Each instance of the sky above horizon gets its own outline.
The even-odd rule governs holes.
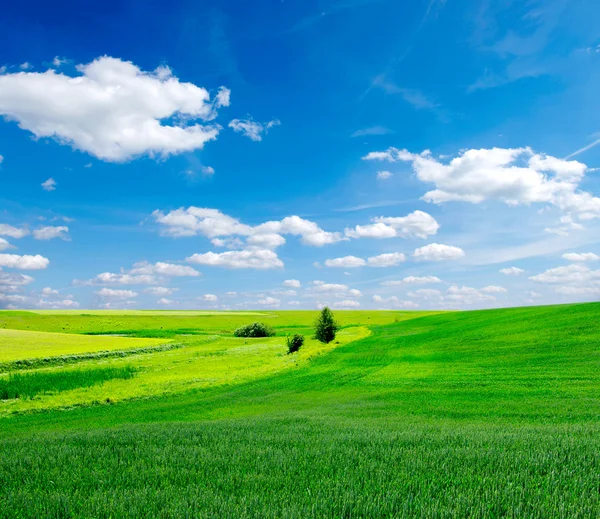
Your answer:
[[[591,0],[501,1],[297,0],[166,2],[147,1],[14,2],[3,7],[0,33],[0,308],[316,309],[326,305],[336,309],[466,309],[599,300],[600,291],[600,143],[600,3]]]

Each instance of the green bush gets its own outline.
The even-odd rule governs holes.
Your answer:
[[[255,322],[256,323],[249,324],[239,328],[234,331],[234,336],[237,337],[255,338],[262,337],[270,337],[275,336],[275,332],[273,328],[263,323]]]
[[[294,335],[286,337],[286,343],[288,350],[288,354],[294,353],[300,349],[304,343],[304,336],[300,334],[294,334]]]
[[[339,328],[338,324],[334,319],[333,313],[331,311],[328,307],[324,307],[315,322],[315,339],[327,344],[335,339],[336,333]]]

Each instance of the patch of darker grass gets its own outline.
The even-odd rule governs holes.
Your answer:
[[[132,365],[120,368],[102,368],[83,370],[60,371],[56,372],[10,373],[8,377],[0,379],[0,400],[19,398],[31,399],[37,395],[93,386],[112,379],[127,379],[132,378],[137,370]]]

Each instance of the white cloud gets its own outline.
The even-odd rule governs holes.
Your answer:
[[[215,174],[215,170],[213,167],[209,166],[203,166],[201,169],[201,170],[204,175],[211,176]]]
[[[385,171],[381,171],[377,172],[377,179],[380,180],[386,180],[392,177],[393,175],[391,172],[387,171],[383,170]]]
[[[286,243],[285,238],[279,234],[257,234],[248,237],[247,240],[248,245],[254,246],[259,248],[274,249]]]
[[[310,288],[305,292],[308,296],[344,298],[351,297],[361,297],[362,293],[357,289],[351,289],[345,284],[326,283],[320,280],[316,280],[310,283]]]
[[[59,291],[55,289],[53,289],[49,287],[46,287],[41,290],[41,293],[46,296],[54,295],[58,295],[59,293]]]
[[[465,256],[464,252],[461,248],[442,244],[433,243],[416,249],[413,255],[416,260],[431,261],[441,261],[458,259]]]
[[[280,299],[268,296],[264,298],[257,301],[258,305],[269,306],[279,306],[281,302]]]
[[[218,301],[218,299],[217,295],[213,294],[205,294],[202,296],[202,300],[208,302],[214,302]]]
[[[78,302],[70,298],[60,300],[49,300],[41,299],[34,305],[41,308],[50,308],[54,309],[69,308],[77,308],[80,306]]]
[[[343,309],[358,308],[360,307],[360,303],[358,301],[347,299],[344,300],[335,302],[332,305],[333,308]]]
[[[440,226],[432,216],[422,211],[417,210],[404,217],[375,217],[370,220],[375,223],[362,226],[358,225],[353,228],[345,228],[345,236],[352,238],[377,238],[381,239],[386,238],[400,237],[405,238],[413,237],[426,238],[431,235],[436,234]]]
[[[229,96],[222,91],[218,94],[215,102],[211,103],[208,91],[191,83],[181,83],[164,65],[151,72],[145,72],[129,61],[103,56],[88,64],[77,66],[79,76],[69,76],[51,69],[41,73],[20,73],[0,75],[0,113],[7,119],[16,121],[21,129],[30,131],[37,137],[48,137],[107,161],[125,161],[144,154],[165,156],[201,148],[205,143],[216,138],[221,128],[217,125],[200,125],[196,121],[210,121],[216,117],[215,107],[225,106]],[[179,123],[173,125],[163,124],[166,119],[175,118]]]
[[[301,286],[301,284],[299,280],[293,279],[288,279],[290,280],[285,280],[282,284],[283,286],[293,288],[300,288]]]
[[[94,292],[99,296],[103,298],[128,299],[136,297],[138,294],[137,292],[129,290],[117,289],[106,288],[102,288],[101,290]]]
[[[322,230],[316,223],[296,216],[290,216],[278,221],[269,221],[254,227],[242,223],[237,219],[223,213],[217,209],[203,208],[191,206],[186,209],[180,208],[166,213],[156,210],[151,214],[162,227],[162,234],[177,237],[202,235],[212,239],[220,237],[235,236],[247,236],[248,245],[263,248],[274,248],[285,243],[285,239],[281,236],[286,234],[300,236],[303,243],[308,245],[319,246],[337,242],[343,239],[340,233],[333,233]],[[227,241],[219,242],[217,246],[227,246]]]
[[[291,306],[297,306],[301,304],[301,302],[299,301],[289,301],[287,304]]]
[[[434,158],[428,150],[418,154],[395,148],[390,148],[383,152],[372,152],[362,158],[369,160],[405,161],[410,162],[419,180],[434,184],[435,189],[426,193],[422,198],[428,202],[439,203],[457,201],[480,203],[486,200],[498,200],[510,205],[538,203],[550,203],[582,220],[600,217],[600,199],[587,192],[579,191],[578,187],[588,169],[586,165],[578,161],[561,159],[533,152],[530,148],[505,149],[499,148],[466,150],[445,164]]]
[[[496,285],[490,285],[480,289],[481,292],[490,294],[495,293],[505,293],[508,291],[504,287]]]
[[[587,266],[579,264],[570,264],[572,265],[558,267],[549,269],[542,273],[528,278],[539,283],[556,284],[579,283],[584,284],[590,282],[600,281],[600,270],[592,270]]]
[[[4,158],[1,154],[0,157],[0,163],[1,165],[4,160]]]
[[[221,253],[209,252],[202,254],[194,254],[186,259],[187,262],[212,266],[217,266],[235,269],[243,268],[258,269],[270,269],[281,268],[284,266],[282,261],[278,257],[276,253],[271,250],[265,249],[253,249],[255,248],[237,251],[229,251]]]
[[[496,301],[495,297],[487,294],[475,288],[465,286],[459,287],[455,285],[449,287],[444,298],[444,302],[452,304],[462,304],[471,305],[483,302],[491,302]]]
[[[376,303],[387,306],[391,306],[397,308],[418,308],[419,305],[411,301],[405,300],[400,300],[397,296],[393,296],[386,298],[379,295],[373,295],[372,300]]]
[[[14,291],[34,281],[33,277],[26,275],[15,273],[3,272],[0,268],[0,287],[2,291]]]
[[[354,268],[364,266],[366,265],[366,261],[364,259],[353,256],[347,256],[343,257],[325,260],[324,264],[328,267],[341,268]]]
[[[596,261],[600,259],[600,256],[590,252],[591,253],[569,253],[563,254],[563,258],[569,261],[578,262],[592,261]]]
[[[403,253],[385,253],[377,256],[371,257],[368,258],[367,262],[369,267],[387,267],[396,266],[402,262],[403,262],[407,259]]]
[[[441,283],[441,281],[438,277],[434,276],[408,276],[401,280],[395,280],[385,281],[380,284],[383,286],[397,286],[405,284],[424,284]]]
[[[434,289],[426,289],[418,289],[414,291],[408,293],[409,297],[416,297],[421,298],[432,299],[441,298],[442,292],[438,290]]]
[[[0,267],[14,268],[24,270],[38,270],[45,269],[50,263],[48,259],[40,255],[27,255],[5,254],[0,254]]]
[[[45,181],[41,184],[42,188],[47,191],[54,191],[56,188],[57,182],[51,177]]]
[[[230,122],[228,126],[236,132],[240,133],[254,141],[261,141],[263,137],[263,134],[267,135],[268,130],[275,126],[279,126],[281,124],[279,120],[275,119],[265,123],[260,123],[250,119],[243,120],[235,119]]]
[[[29,62],[24,62],[18,66],[23,71],[28,70],[33,68],[33,64],[32,66]]]
[[[134,275],[156,275],[170,277],[196,277],[201,275],[201,273],[190,266],[174,264],[165,262],[158,262],[154,264],[151,264],[147,262],[138,262],[133,265],[133,269],[129,272]]]
[[[158,296],[168,296],[173,294],[173,292],[179,289],[159,286],[155,286],[157,287],[151,287],[144,289],[144,293],[153,295]]]
[[[2,238],[0,238],[0,251],[6,250],[7,249],[12,248],[11,244],[6,240]]]
[[[9,236],[13,238],[18,239],[30,234],[29,230],[25,228],[17,228],[7,224],[0,224],[0,235]]]
[[[163,278],[174,277],[196,277],[202,274],[190,266],[161,262],[153,264],[143,261],[134,264],[132,270],[126,271],[122,268],[120,273],[102,272],[90,280],[84,281],[75,280],[74,285],[108,285],[112,284],[131,285],[152,285],[164,282]],[[148,293],[159,294],[151,291],[153,289],[148,289]]]
[[[167,306],[171,305],[175,302],[174,301],[163,297],[157,301],[157,304]]]
[[[33,231],[33,237],[37,240],[50,240],[55,238],[59,238],[63,240],[69,240],[68,232],[69,230],[67,226],[45,226],[47,227],[42,227]]]
[[[525,272],[525,270],[517,267],[509,267],[507,268],[503,268],[499,270],[499,272],[505,275],[510,276],[516,276],[520,275]]]

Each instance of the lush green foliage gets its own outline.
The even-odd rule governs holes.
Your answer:
[[[255,322],[250,324],[246,325],[235,330],[233,335],[236,337],[249,338],[259,338],[272,337],[276,335],[275,330],[271,327],[263,323],[259,322]]]
[[[19,414],[0,419],[0,517],[159,517],[282,517],[293,518],[328,517],[512,517],[517,518],[595,517],[599,508],[598,477],[600,470],[600,303],[429,315],[394,323],[398,315],[388,311],[369,315],[382,324],[370,326],[373,335],[351,342],[345,340],[346,327],[336,337],[341,343],[310,358],[318,343],[310,341],[298,352],[306,361],[296,363],[297,355],[287,356],[282,338],[246,342],[280,349],[277,359],[293,362],[288,370],[253,371],[244,379],[245,344],[242,339],[222,339],[239,343],[233,355],[219,341],[127,359],[142,368],[135,378],[122,384],[137,383],[160,357],[173,356],[163,365],[170,373],[190,367],[192,373],[209,364],[206,374],[230,369],[239,353],[238,373],[223,383],[194,386],[190,379],[162,397],[123,401],[115,405],[86,405],[69,410]],[[281,312],[282,329],[304,331],[315,314],[300,315],[296,324]],[[338,312],[339,319],[348,327],[348,313]],[[272,357],[257,354],[257,365]],[[200,353],[196,364],[187,353]],[[198,340],[177,335],[176,341]],[[213,320],[214,329],[224,325]]]
[[[339,329],[339,325],[335,320],[332,312],[328,307],[324,307],[320,313],[319,316],[315,322],[315,338],[321,342],[326,343],[332,342],[335,338],[337,330]]]
[[[294,334],[286,337],[286,343],[289,354],[293,353],[297,351],[303,346],[304,342],[304,336],[300,334]]]
[[[12,373],[6,378],[0,378],[0,400],[19,398],[32,398],[40,394],[54,393],[77,388],[89,387],[113,379],[128,379],[134,376],[136,370],[131,365],[121,368],[102,368],[82,370],[67,370],[44,372],[36,372],[24,374]]]

